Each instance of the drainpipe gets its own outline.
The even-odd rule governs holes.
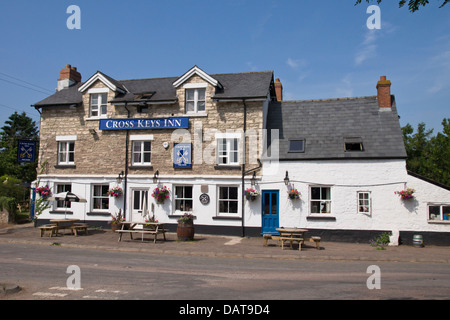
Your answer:
[[[242,186],[241,194],[242,220],[242,226],[241,224],[242,232],[242,237],[245,237],[245,222],[244,224],[245,216],[245,203],[244,199],[245,187],[245,171],[246,149],[246,141],[247,111],[247,107],[244,99],[243,98],[244,112],[243,134],[243,155],[242,160],[243,158],[242,169],[242,182],[241,180]]]
[[[126,133],[126,152],[125,156],[124,185],[124,191],[123,189],[124,195],[124,201],[123,214],[123,218],[126,219],[127,203],[127,186],[128,166],[128,159],[129,139],[129,131],[127,128]],[[125,108],[127,111],[127,117],[129,120],[130,116],[130,112],[128,108],[127,107],[127,102],[125,102]]]

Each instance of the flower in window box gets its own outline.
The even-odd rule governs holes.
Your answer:
[[[35,189],[35,192],[39,194],[42,198],[46,198],[50,196],[51,196],[51,191],[48,185],[44,185],[46,186],[39,187]]]
[[[115,187],[113,188],[109,190],[108,190],[107,194],[110,196],[117,198],[121,196],[122,196],[123,193],[121,188],[119,187]]]
[[[245,196],[247,200],[254,201],[257,197],[258,195],[259,197],[259,193],[255,190],[251,188],[249,188],[245,190]]]
[[[170,189],[165,186],[161,187],[159,187],[159,186],[155,188],[152,193],[152,197],[153,197],[156,199],[157,203],[162,204],[164,203],[165,199],[169,198]]]
[[[415,191],[415,189],[409,188],[407,188],[407,189],[399,191],[395,191],[395,194],[398,194],[403,200],[412,199],[414,197],[413,194]]]
[[[293,200],[298,199],[299,199],[301,195],[299,191],[296,189],[290,189],[288,192],[288,197]]]

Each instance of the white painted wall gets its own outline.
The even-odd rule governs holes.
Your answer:
[[[408,175],[403,160],[329,160],[325,161],[279,161],[277,169],[264,175],[258,190],[271,189],[280,189],[280,226],[291,227],[301,227],[315,229],[381,230],[420,231],[450,231],[450,223],[431,223],[427,222],[428,212],[427,202],[450,203],[450,191],[444,189]],[[323,185],[331,187],[332,213],[318,215],[335,217],[336,221],[327,221],[307,220],[308,216],[315,216],[310,213],[310,186]],[[370,215],[358,213],[357,208],[357,191],[367,191],[371,192],[372,208]],[[290,181],[289,187],[297,188],[302,194],[301,200],[291,201],[287,196],[288,187],[284,185],[283,180],[288,170]],[[394,193],[407,187],[416,189],[414,200],[402,200]]]

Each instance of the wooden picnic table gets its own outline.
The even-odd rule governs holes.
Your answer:
[[[301,247],[305,240],[305,233],[309,231],[307,229],[295,228],[287,228],[281,227],[283,228],[279,228],[275,229],[280,233],[280,240],[282,244],[282,248],[284,251],[284,246],[285,242],[289,242],[290,243],[290,247],[292,248],[292,244],[297,241],[299,248],[301,251]]]
[[[130,234],[130,238],[133,239],[133,234],[141,234],[141,240],[144,241],[144,234],[149,234],[154,236],[154,243],[156,243],[158,233],[159,234],[163,234],[164,240],[166,240],[165,234],[166,230],[163,223],[153,222],[122,222],[122,226],[120,230],[116,230],[117,233],[119,233],[119,237],[118,242],[120,242],[124,233]]]
[[[83,230],[86,234],[87,232],[87,224],[81,223],[77,223],[81,220],[79,219],[52,219],[49,221],[53,224],[44,226],[47,228],[53,227],[53,232],[58,234],[60,229],[61,230],[70,229],[72,233],[76,236],[78,235],[78,231]],[[41,235],[42,237],[42,232]]]

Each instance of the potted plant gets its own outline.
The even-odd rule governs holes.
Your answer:
[[[413,195],[416,189],[408,188],[407,189],[399,191],[395,191],[395,194],[398,194],[403,200],[412,199],[414,197]]]
[[[119,209],[119,211],[117,215],[115,215],[111,214],[112,219],[110,222],[112,231],[119,230],[121,227],[124,220],[125,222],[125,220],[122,215],[121,209]]]
[[[298,199],[299,199],[301,194],[300,193],[297,189],[290,189],[288,192],[288,197],[293,200]]]
[[[158,221],[155,217],[154,214],[153,216],[148,218],[149,219],[145,219],[145,222],[150,224],[151,223],[158,223]],[[144,227],[149,227],[149,225],[144,225]]]
[[[153,190],[152,195],[156,200],[158,204],[163,204],[165,200],[165,199],[169,198],[170,189],[165,186],[162,187],[158,186]]]
[[[246,199],[250,201],[254,201],[257,197],[260,194],[257,191],[251,188],[249,188],[245,190],[245,195]]]
[[[193,221],[194,217],[191,213],[186,213],[178,219],[177,234],[178,240],[185,241],[191,241],[194,239],[194,235],[195,231]]]
[[[108,190],[107,194],[110,196],[117,198],[121,196],[122,196],[123,193],[121,188],[117,186],[118,187],[111,188],[113,189]]]

